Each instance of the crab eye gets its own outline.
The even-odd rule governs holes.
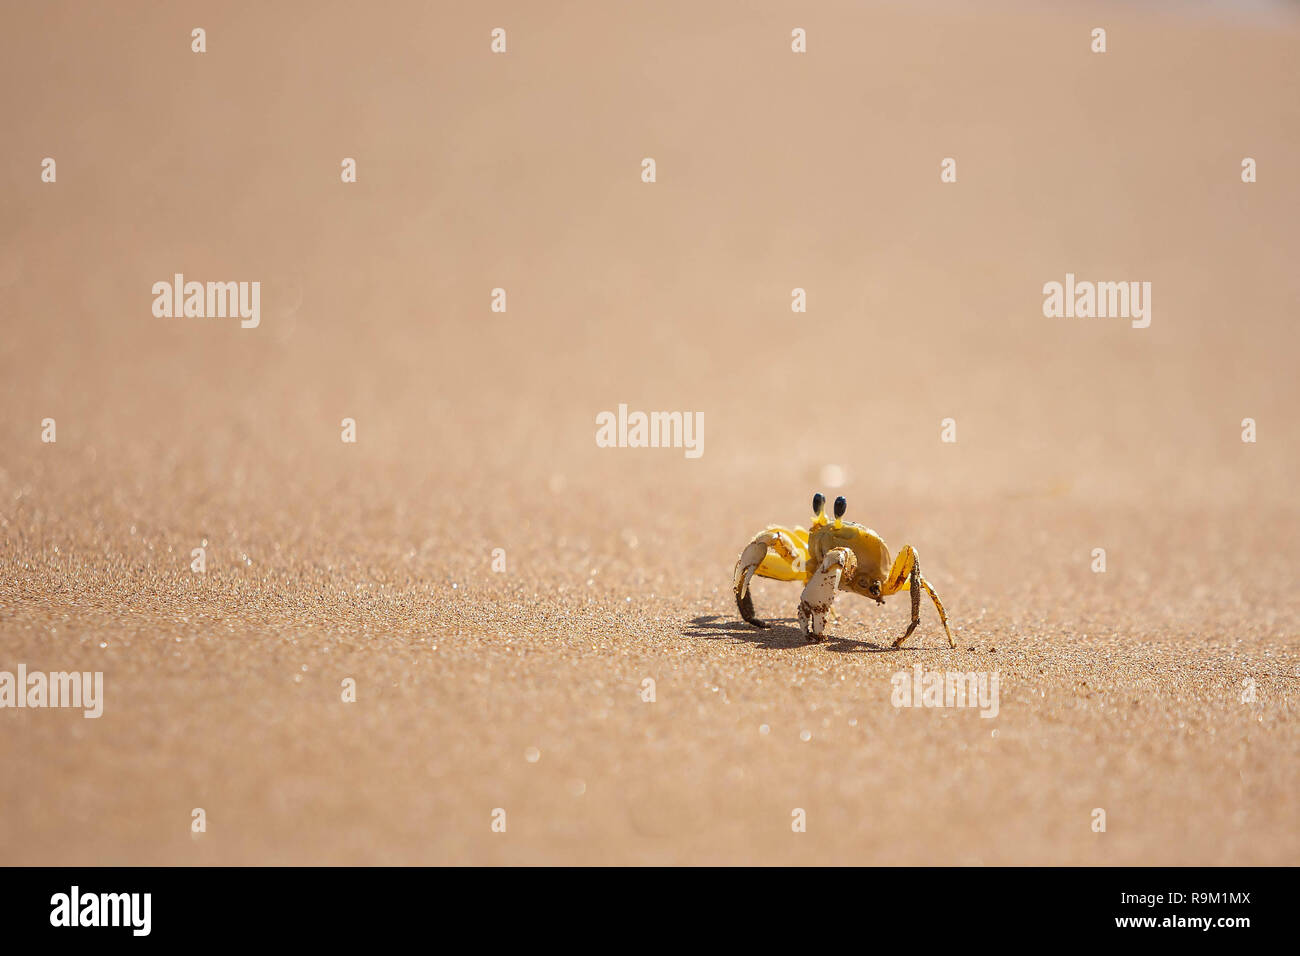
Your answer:
[[[834,514],[837,519],[842,518],[846,511],[847,507],[847,502],[845,496],[840,496],[836,498],[834,505]]]
[[[813,511],[815,515],[821,515],[824,509],[825,497],[820,491],[813,496],[812,505]]]

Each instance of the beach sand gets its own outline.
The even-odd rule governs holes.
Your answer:
[[[18,5],[0,39],[6,121],[0,266],[0,670],[103,672],[104,716],[27,708],[0,711],[0,864],[1296,864],[1300,794],[1296,309],[1300,296],[1300,15],[1292,5],[1176,9],[828,4],[451,4],[170,6]],[[754,599],[768,631],[739,621],[731,574],[742,546],[768,523],[807,524],[819,489],[898,549],[909,542],[950,613],[959,648],[950,650],[930,604],[903,650],[909,602],[840,597],[830,641],[806,646],[794,621],[799,585],[758,580]],[[1122,318],[1045,318],[1042,287],[1065,278],[1151,282],[1149,328]],[[198,281],[260,281],[261,320],[154,316],[152,286],[179,273]],[[704,413],[703,451],[596,447],[596,415],[618,409]],[[893,675],[923,670],[999,675],[998,710],[893,706]],[[1107,28],[1108,53],[1089,52],[1095,26]],[[493,27],[507,29],[507,54],[490,53]],[[808,53],[790,52],[792,28],[807,29]],[[1258,182],[1241,182],[1242,157],[1258,161]],[[944,157],[957,160],[957,183],[939,182]],[[357,160],[357,183],[339,181],[344,157]],[[57,182],[40,181],[42,158],[57,160]],[[806,289],[808,313],[791,312],[793,288]]]

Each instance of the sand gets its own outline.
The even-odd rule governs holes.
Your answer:
[[[0,670],[102,671],[105,713],[25,708],[0,711],[0,862],[8,864],[1296,864],[1299,852],[1297,385],[1300,15],[1288,5],[1151,9],[997,4],[977,15],[957,6],[590,4],[256,5],[206,10],[141,5],[131,16],[88,4],[22,4],[0,39],[6,121],[0,247]],[[740,622],[729,587],[737,553],[766,523],[806,524],[816,490],[848,497],[848,517],[913,547],[951,614],[959,648],[950,651],[931,607],[903,650],[909,600],[841,597],[831,640],[806,646],[794,621],[798,585],[758,581],[755,604],[777,626],[759,632]],[[1044,317],[1042,286],[1070,272],[1082,279],[1151,281],[1151,320]],[[152,285],[180,272],[197,281],[261,281],[261,320],[154,317]],[[596,447],[595,415],[616,408],[704,413],[703,451]],[[893,706],[893,676],[922,669],[999,675],[999,711]],[[792,27],[808,30],[808,54],[789,52]],[[1088,51],[1096,25],[1108,28],[1108,53]],[[508,54],[488,50],[495,26],[508,29]],[[957,159],[957,183],[939,182],[942,158]],[[41,158],[57,159],[57,182],[40,182]],[[190,52],[193,27],[207,29],[207,53]],[[1245,156],[1258,161],[1258,183],[1240,182]],[[357,159],[357,183],[339,181],[344,157]],[[793,288],[807,290],[808,313],[791,313]]]

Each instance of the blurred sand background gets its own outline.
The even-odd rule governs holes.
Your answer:
[[[1294,864],[1299,859],[1297,317],[1300,288],[1300,12],[1294,4],[1213,5],[657,3],[134,3],[11,3],[0,38],[4,131],[0,160],[0,669],[103,670],[106,712],[0,711],[0,862],[9,864],[676,863]],[[738,622],[729,584],[737,552],[767,522],[807,524],[813,491],[847,495],[850,517],[915,548],[953,618],[960,649],[950,652],[928,602],[909,648],[892,652],[909,604],[842,598],[832,641],[805,647],[793,621],[798,587],[759,581],[755,603],[779,627],[757,632]],[[1001,673],[1000,715],[892,707],[890,675],[914,666]],[[705,412],[704,454],[595,447],[595,414],[618,407]],[[178,271],[195,280],[262,281],[262,321],[154,318],[150,287]],[[1152,281],[1153,323],[1042,317],[1043,283],[1079,278]],[[207,541],[207,574],[190,573],[190,550]],[[1108,54],[1088,51],[1092,27],[1108,29]],[[1240,183],[1241,157],[1259,161],[1259,183]],[[508,55],[488,52],[495,26],[508,29]],[[791,288],[808,290],[808,315],[790,313]],[[943,157],[957,158],[958,183],[938,182]],[[358,159],[358,183],[340,183],[342,157]],[[794,26],[808,30],[808,54],[789,52]],[[496,286],[508,289],[508,313],[488,311]],[[194,26],[207,29],[207,54],[189,52]],[[39,181],[44,156],[57,159],[57,184]],[[40,442],[42,418],[57,419],[57,444]],[[340,442],[342,418],[357,419],[357,444]],[[791,833],[791,809],[807,810],[808,833]],[[658,183],[639,181],[645,156],[657,159]],[[1240,441],[1244,416],[1258,421],[1258,443]],[[190,834],[194,807],[207,811],[207,833]],[[1095,547],[1107,549],[1107,574],[1089,570]],[[357,703],[340,702],[343,678],[357,680]],[[957,420],[957,443],[939,442],[945,417]]]

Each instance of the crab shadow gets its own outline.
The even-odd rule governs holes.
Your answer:
[[[850,638],[834,634],[829,635],[819,645],[807,642],[795,618],[776,618],[767,620],[768,628],[756,628],[741,620],[729,619],[719,615],[704,615],[692,619],[684,632],[685,636],[702,637],[712,640],[738,640],[768,649],[791,649],[817,647],[840,653],[899,653],[918,650],[922,648],[905,646],[900,648]]]

